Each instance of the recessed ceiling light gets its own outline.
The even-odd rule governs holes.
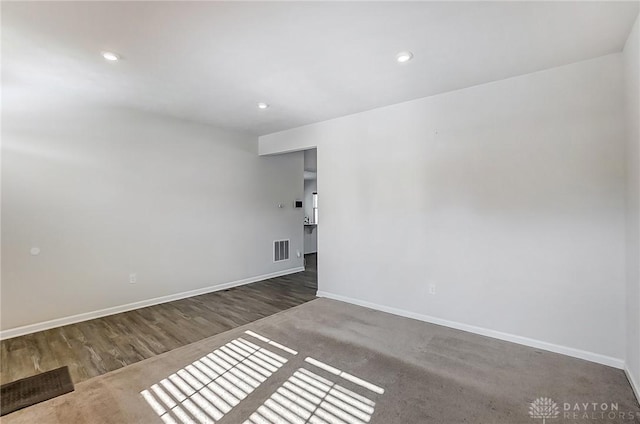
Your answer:
[[[258,108],[261,109],[266,109],[270,106],[268,104],[263,102],[259,102],[257,105]]]
[[[104,58],[105,59],[109,61],[118,61],[120,57],[116,53],[110,52],[103,52],[102,55]]]
[[[413,54],[409,51],[404,51],[397,54],[396,57],[397,62],[401,63],[405,63],[413,59]]]

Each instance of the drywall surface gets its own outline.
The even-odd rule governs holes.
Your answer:
[[[322,234],[317,243],[322,252],[319,273],[319,292],[419,315],[516,336],[591,354],[603,362],[621,364],[625,356],[625,127],[622,53],[378,109],[260,137],[259,152],[266,155],[318,146],[319,184],[322,188]]]
[[[295,251],[303,249],[302,230],[303,211],[293,208],[293,200],[303,196],[303,154],[299,153],[277,157],[258,157],[255,137],[223,132],[207,126],[114,107],[71,104],[58,94],[55,103],[29,102],[28,94],[40,95],[23,90],[25,96],[3,97],[2,156],[2,330],[241,280],[303,266]],[[291,260],[273,263],[273,241],[277,239],[291,239]],[[38,256],[31,255],[30,248],[40,248]],[[129,276],[136,273],[136,282],[131,285]]]
[[[640,251],[640,174],[639,170],[640,154],[640,63],[640,39],[639,20],[637,19],[623,52],[624,64],[628,132],[627,133],[628,159],[627,212],[627,292],[626,296],[627,308],[627,345],[626,358],[627,366],[636,386],[636,392],[640,397]]]

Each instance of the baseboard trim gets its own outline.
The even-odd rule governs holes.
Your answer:
[[[0,340],[8,339],[36,332],[102,317],[168,302],[222,290],[261,281],[268,279],[304,271],[304,267],[296,267],[280,271],[207,287],[145,300],[99,310],[79,314],[14,328],[0,331]]]
[[[625,364],[624,370],[628,380],[629,380],[630,384],[639,403],[640,403],[640,382],[634,379],[633,375],[630,370],[627,364]]]
[[[392,307],[377,304],[323,291],[318,291],[317,296],[341,301],[400,316],[469,332],[502,340],[540,349],[573,357],[621,369],[625,369],[625,362],[621,359],[555,344],[489,329],[470,325],[412,312]]]

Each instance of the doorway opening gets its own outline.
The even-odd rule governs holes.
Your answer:
[[[317,187],[317,149],[304,150],[304,198],[303,202],[304,210],[304,244],[304,262],[305,270],[309,275],[310,280],[314,281],[317,287],[318,228],[319,220],[319,199]]]

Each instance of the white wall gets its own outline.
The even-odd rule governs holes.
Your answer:
[[[295,256],[296,250],[302,250],[302,209],[293,209],[293,201],[303,196],[303,154],[299,153],[278,157],[261,158],[257,154],[255,137],[226,133],[210,127],[122,109],[66,104],[62,95],[55,104],[23,107],[17,97],[3,103],[2,152],[2,330],[239,280],[302,266],[302,259]],[[272,241],[279,238],[291,238],[291,261],[273,264]],[[137,272],[138,284],[129,284],[128,275]],[[40,247],[40,256],[30,256],[30,247]],[[278,210],[278,202],[286,206]]]
[[[310,222],[313,222],[313,192],[317,192],[317,187],[316,180],[307,180],[304,181],[304,198],[303,202],[304,206],[305,216],[309,217]],[[313,228],[309,233],[309,229],[305,229],[304,238],[304,253],[307,254],[317,252],[317,228]]]
[[[317,181],[322,190],[322,232],[317,240],[323,255],[319,264],[319,291],[333,296],[467,328],[543,346],[621,367],[624,356],[625,318],[625,142],[621,53],[609,56],[383,108],[261,137],[258,144],[262,155],[318,146],[318,162],[323,171]],[[436,284],[436,295],[428,295],[428,284]]]
[[[640,174],[639,170],[640,154],[640,84],[639,80],[640,72],[640,40],[639,19],[637,19],[623,51],[624,63],[626,100],[628,123],[628,132],[627,136],[628,146],[628,161],[627,244],[627,349],[626,354],[628,370],[636,390],[636,394],[640,400],[640,249]]]

